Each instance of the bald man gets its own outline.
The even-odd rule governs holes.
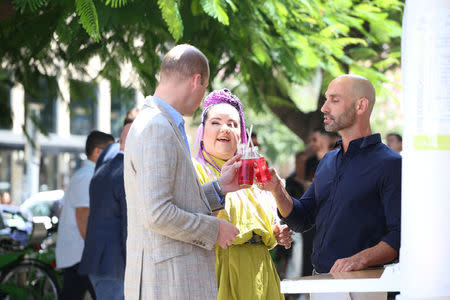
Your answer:
[[[291,198],[284,189],[280,179],[273,170],[272,181],[264,185],[264,189],[272,191],[277,200],[279,213],[291,229],[302,232],[315,226],[317,231],[314,240],[312,259],[315,273],[336,273],[360,270],[389,263],[398,257],[400,245],[401,162],[401,156],[383,143],[379,134],[372,134],[370,123],[370,116],[375,103],[375,90],[371,83],[363,77],[354,75],[345,75],[332,80],[326,92],[326,100],[321,109],[324,115],[325,130],[332,132],[339,132],[343,139],[338,142],[340,147],[327,153],[319,163],[313,182],[300,200]],[[332,294],[331,299],[386,299],[386,293],[376,294],[364,295]],[[312,295],[312,299],[322,299],[323,295]]]

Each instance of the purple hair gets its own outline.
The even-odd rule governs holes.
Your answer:
[[[241,131],[240,135],[241,139],[241,143],[247,143],[247,136],[245,126],[245,121],[242,106],[240,99],[229,90],[225,88],[226,89],[215,90],[208,95],[204,100],[204,103],[201,118],[201,123],[197,131],[196,143],[199,145],[199,151],[196,157],[201,163],[205,164],[205,159],[202,152],[203,150],[203,146],[201,140],[202,139],[207,115],[211,107],[217,104],[225,103],[231,105],[238,111],[240,119],[240,123]]]

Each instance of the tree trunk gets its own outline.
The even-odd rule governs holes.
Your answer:
[[[7,0],[0,0],[0,21],[5,19],[16,14],[16,12],[13,7],[12,2],[13,1]]]
[[[320,110],[325,100],[325,96],[321,95],[318,100],[318,107],[316,111],[305,113],[298,109],[294,102],[289,98],[283,95],[278,88],[276,91],[278,97],[293,105],[276,105],[269,103],[267,103],[272,112],[280,119],[280,121],[284,124],[293,132],[298,136],[306,143],[310,134],[314,129],[318,128],[323,127],[323,115]]]

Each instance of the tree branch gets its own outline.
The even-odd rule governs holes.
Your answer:
[[[319,105],[317,110],[309,113],[305,113],[298,109],[293,101],[289,98],[284,95],[278,87],[275,91],[277,97],[279,97],[290,104],[284,105],[275,105],[268,101],[266,102],[271,111],[291,130],[304,141],[306,142],[308,138],[310,133],[316,128],[322,126],[322,114],[320,110],[321,105]]]

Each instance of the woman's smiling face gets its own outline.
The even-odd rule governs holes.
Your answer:
[[[207,114],[207,118],[204,125],[204,131],[202,140],[203,142],[205,151],[210,154],[222,160],[228,160],[235,154],[237,147],[236,136],[240,143],[240,119],[238,111],[231,105],[224,103],[214,105],[210,108]]]

